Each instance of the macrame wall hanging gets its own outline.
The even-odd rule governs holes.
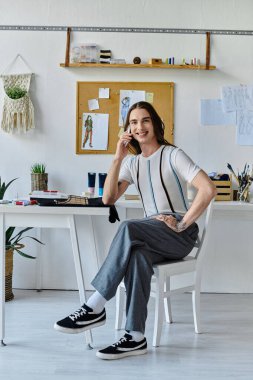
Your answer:
[[[34,119],[34,108],[31,100],[29,96],[29,91],[31,80],[33,73],[21,74],[7,74],[2,73],[1,77],[3,81],[3,85],[5,94],[3,107],[1,127],[5,132],[10,133],[15,131],[22,132],[26,132],[31,129],[35,128]],[[18,58],[22,59],[23,62],[27,65],[21,56],[17,55],[13,62],[9,65],[8,69],[15,63]]]

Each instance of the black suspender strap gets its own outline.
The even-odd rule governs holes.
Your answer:
[[[175,149],[171,150],[169,158],[170,162],[170,165],[176,181],[178,186],[178,187],[182,200],[184,206],[186,211],[188,211],[188,209],[185,199],[181,184],[180,183],[180,182],[175,169],[173,164],[172,163],[172,153],[174,150]]]
[[[161,152],[160,159],[160,176],[162,185],[165,193],[172,212],[175,213],[175,211],[172,204],[170,197],[166,188],[164,182],[162,174],[162,158],[163,152],[165,148],[165,146],[164,146]]]
[[[140,189],[139,180],[139,158],[138,156],[137,169],[137,185],[139,193],[140,194],[143,207],[146,217],[147,215],[144,204],[142,194]]]

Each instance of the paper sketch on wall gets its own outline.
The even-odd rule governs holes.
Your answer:
[[[237,144],[242,145],[253,145],[253,85],[235,85],[233,86],[226,86],[222,87],[222,99],[224,110],[228,111],[226,112],[236,111],[237,117],[236,126],[237,124],[236,139]]]
[[[236,138],[239,145],[253,145],[253,111],[249,110],[239,110],[241,111],[237,111],[237,134]]]
[[[20,132],[25,132],[31,129],[35,128],[34,117],[34,108],[31,100],[29,96],[29,92],[32,75],[32,73],[22,74],[8,74],[8,72],[13,65],[13,64],[17,62],[18,58],[27,65],[23,58],[19,55],[17,55],[11,64],[4,71],[1,76],[3,83],[4,90],[5,94],[3,108],[1,127],[4,131],[10,133],[16,130]]]
[[[222,87],[222,99],[223,107],[225,112],[228,112],[240,110],[249,109],[253,110],[253,86],[243,85],[236,85],[232,86],[226,86]]]
[[[109,118],[109,114],[89,113],[83,113],[82,126],[82,131],[81,150],[107,150],[108,146],[108,134]]]
[[[236,112],[224,112],[223,109],[222,104],[222,100],[220,99],[201,99],[201,124],[202,126],[221,125],[228,126],[232,125],[236,125]]]
[[[145,91],[127,90],[120,90],[120,95],[119,108],[120,106],[119,113],[119,127],[125,126],[124,125],[125,121],[129,108],[135,103],[141,101],[145,101]]]
[[[221,99],[201,99],[201,125],[236,125],[236,143],[240,145],[253,145],[253,85],[232,85],[230,86],[223,86],[221,89]]]

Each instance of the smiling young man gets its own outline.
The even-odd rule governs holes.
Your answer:
[[[114,159],[106,179],[104,188],[103,203],[113,205],[126,190],[130,184],[135,184],[141,198],[145,215],[144,219],[134,220],[125,220],[120,226],[112,242],[107,258],[92,282],[96,291],[82,307],[72,314],[55,324],[55,329],[68,333],[78,333],[104,324],[106,319],[105,303],[115,295],[118,286],[124,278],[127,299],[126,304],[126,333],[119,341],[97,352],[98,357],[104,359],[117,359],[128,356],[145,354],[147,350],[147,342],[144,336],[147,313],[147,304],[149,299],[151,278],[153,274],[153,265],[164,261],[181,259],[190,253],[196,242],[198,234],[198,227],[195,221],[201,215],[215,195],[216,191],[214,185],[205,172],[198,167],[182,150],[168,143],[164,138],[164,124],[152,105],[146,102],[140,102],[135,104],[130,108],[126,119],[125,130],[118,142]],[[191,183],[197,189],[197,194],[190,208],[187,203],[187,183]],[[134,154],[127,157],[129,151]]]

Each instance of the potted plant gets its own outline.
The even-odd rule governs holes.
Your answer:
[[[5,193],[7,189],[13,181],[14,181],[18,178],[15,178],[7,183],[6,185],[4,181],[3,183],[0,176],[0,200],[3,200]]]
[[[44,244],[36,238],[31,236],[24,236],[23,234],[28,231],[32,229],[32,227],[28,227],[22,230],[15,234],[15,227],[9,227],[6,231],[5,251],[6,255],[5,274],[5,301],[9,301],[13,299],[14,295],[12,289],[13,262],[13,258],[14,252],[16,252],[23,257],[31,259],[35,259],[36,257],[27,254],[23,252],[24,245],[20,242],[25,238],[33,239],[35,241],[41,244]]]
[[[48,173],[45,172],[46,168],[46,165],[42,163],[36,163],[31,166],[31,191],[37,190],[42,191],[44,191],[48,189],[47,184],[48,186]]]
[[[28,227],[20,231],[15,235],[15,227],[10,227],[6,230],[5,241],[5,250],[6,254],[5,271],[5,301],[9,301],[14,298],[12,290],[12,285],[13,263],[13,255],[15,251],[22,256],[28,258],[35,259],[35,257],[28,255],[23,252],[24,245],[21,243],[21,239],[28,238],[32,239],[41,244],[44,244],[34,237],[28,236],[23,236],[24,233],[33,227]],[[5,193],[10,184],[18,178],[15,178],[7,183],[1,181],[1,176],[0,178],[0,201],[4,198]]]

